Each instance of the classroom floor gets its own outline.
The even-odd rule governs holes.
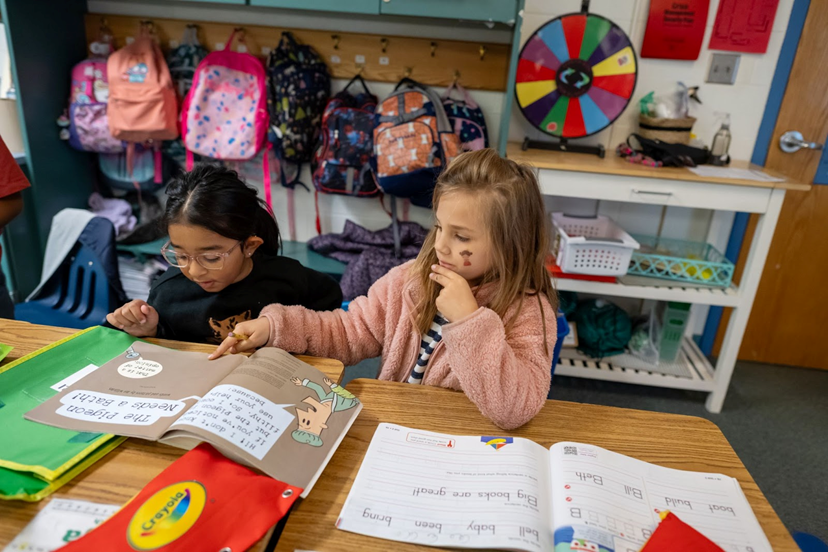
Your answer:
[[[647,387],[559,376],[555,376],[553,398],[562,400],[697,416],[708,418],[719,426],[787,528],[792,532],[803,531],[828,541],[828,472],[828,372],[823,371],[740,362],[736,368],[722,414],[711,414],[704,407],[705,393]],[[371,359],[346,369],[344,382],[361,377],[374,378],[378,371],[379,359]]]

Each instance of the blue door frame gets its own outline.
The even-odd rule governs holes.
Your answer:
[[[772,134],[775,127],[790,74],[811,0],[795,0],[778,60],[765,109],[756,140],[751,161],[757,165],[764,166],[771,143]],[[747,226],[749,214],[736,213],[726,249],[725,256],[735,264],[742,248]],[[703,333],[699,340],[699,347],[706,356],[711,354],[722,316],[723,307],[714,306],[709,309]],[[828,149],[824,148],[814,184],[828,184]]]

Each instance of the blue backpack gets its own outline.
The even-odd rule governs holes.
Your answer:
[[[266,70],[268,82],[268,106],[271,128],[268,137],[282,166],[280,170],[283,185],[292,188],[297,184],[301,165],[311,161],[314,148],[318,141],[323,111],[330,94],[330,76],[325,62],[313,48],[307,45],[299,45],[291,33],[285,31],[277,48],[271,51]],[[284,166],[286,162],[296,165],[296,174],[288,179]]]
[[[446,90],[442,97],[443,105],[453,129],[460,139],[462,151],[474,151],[490,147],[484,114],[478,105],[464,88],[457,83],[453,83]],[[455,100],[451,96],[456,89],[462,96],[463,100]]]
[[[334,96],[327,104],[322,118],[320,139],[312,163],[313,184],[318,192],[349,195],[362,197],[378,195],[379,191],[370,163],[373,152],[374,113],[377,103],[377,97],[370,93],[363,79],[358,75],[348,83],[345,89]],[[348,90],[356,81],[362,85],[363,91],[354,96]]]

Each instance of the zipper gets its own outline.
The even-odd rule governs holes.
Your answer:
[[[422,380],[421,384],[424,384],[427,375],[430,368],[435,360],[437,356],[438,351],[441,351],[444,344],[441,338],[441,340],[435,347],[430,356],[424,371]]]

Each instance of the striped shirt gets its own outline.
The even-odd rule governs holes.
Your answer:
[[[418,384],[422,383],[423,376],[430,357],[437,345],[442,340],[442,325],[449,323],[438,311],[428,331],[423,334],[421,342],[420,353],[412,369],[408,379],[408,383]]]

